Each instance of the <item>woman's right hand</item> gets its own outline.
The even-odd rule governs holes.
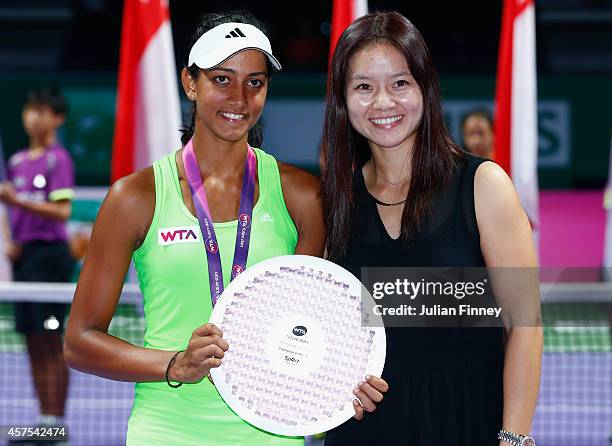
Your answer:
[[[229,347],[228,343],[222,338],[223,334],[217,326],[210,323],[208,323],[200,327],[196,328],[193,332],[187,348],[184,352],[179,353],[175,362],[170,369],[168,374],[171,381],[190,383],[198,382],[209,373],[210,369],[219,367],[222,363],[221,359]]]

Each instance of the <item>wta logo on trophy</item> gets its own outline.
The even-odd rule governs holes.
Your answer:
[[[306,335],[307,331],[307,328],[303,326],[295,326],[292,331],[295,336],[302,336]]]

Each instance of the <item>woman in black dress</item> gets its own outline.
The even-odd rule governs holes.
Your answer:
[[[324,161],[323,198],[328,237],[327,256],[360,278],[362,267],[374,266],[397,267],[536,267],[536,260],[530,226],[510,179],[497,164],[462,152],[452,141],[444,129],[439,85],[430,54],[418,30],[398,12],[368,14],[354,22],[339,39],[331,65],[323,140]],[[371,414],[356,417],[328,433],[325,445],[482,445],[533,444],[529,434],[538,391],[542,345],[538,303],[532,301],[533,326],[508,326],[504,328],[387,328],[387,359],[382,377],[390,388],[383,398],[373,398],[362,408]],[[498,437],[502,429],[514,435],[502,441]],[[381,400],[375,410],[370,402]]]

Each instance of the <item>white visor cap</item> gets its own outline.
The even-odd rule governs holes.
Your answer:
[[[195,64],[200,68],[205,69],[210,69],[220,64],[238,52],[249,49],[255,49],[264,53],[268,58],[275,69],[279,71],[282,67],[278,60],[273,56],[270,42],[266,35],[256,27],[252,25],[242,23],[228,22],[215,27],[203,34],[196,42],[189,53],[188,66]]]

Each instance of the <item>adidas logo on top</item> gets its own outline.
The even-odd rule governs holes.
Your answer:
[[[263,214],[259,219],[260,222],[272,222],[274,221],[272,217],[271,217],[267,212]]]
[[[240,37],[246,37],[243,33],[239,28],[235,28],[235,29],[231,31],[228,35],[225,36],[225,38]]]

